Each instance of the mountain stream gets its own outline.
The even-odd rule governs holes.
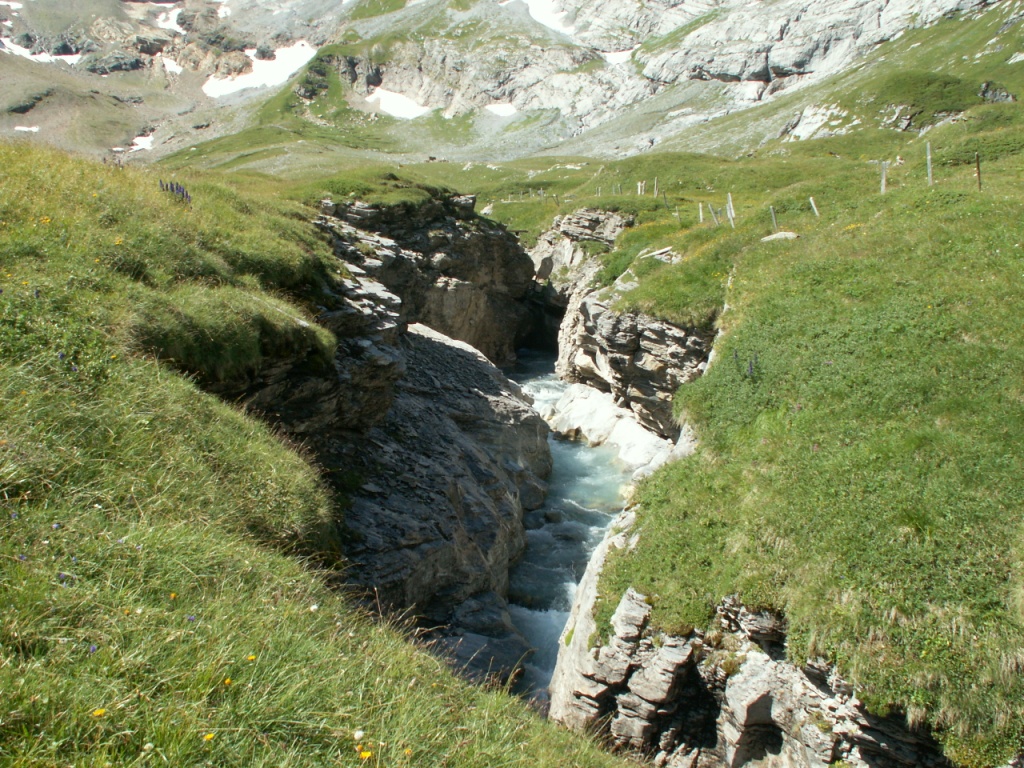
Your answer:
[[[616,449],[605,446],[589,447],[585,442],[562,439],[553,435],[549,439],[554,462],[546,502],[541,508],[525,514],[524,521],[527,531],[527,548],[524,556],[510,572],[509,602],[512,621],[536,651],[528,661],[517,687],[519,693],[540,702],[547,701],[547,691],[557,659],[559,638],[569,616],[577,584],[584,572],[591,554],[610,523],[623,507],[622,491],[630,480],[630,473],[617,462]],[[568,385],[554,374],[554,356],[540,352],[522,351],[515,369],[508,374],[534,399],[538,411],[543,413],[546,406],[553,408]]]

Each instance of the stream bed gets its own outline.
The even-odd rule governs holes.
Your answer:
[[[561,439],[552,435],[549,439],[553,461],[547,500],[541,508],[525,514],[524,523],[527,530],[527,548],[523,557],[510,572],[509,604],[512,621],[535,650],[516,686],[520,694],[541,702],[547,701],[547,691],[557,659],[559,637],[569,616],[576,587],[584,572],[591,554],[610,523],[623,507],[622,489],[630,482],[630,473],[618,462],[616,449],[608,446],[589,447],[586,443]],[[533,398],[539,411],[556,404],[568,385],[554,374],[555,359],[552,354],[521,350],[517,365],[508,375]]]

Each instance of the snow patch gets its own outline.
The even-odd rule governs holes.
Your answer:
[[[570,36],[576,31],[574,26],[566,25],[564,21],[568,13],[564,11],[557,10],[556,5],[557,0],[523,0],[528,7],[530,15],[538,22],[554,30]]]
[[[8,38],[0,38],[3,45],[0,49],[0,51],[19,56],[40,63],[45,63],[64,62],[72,66],[78,63],[82,57],[82,54],[62,55],[54,55],[47,53],[32,54],[30,50],[14,43],[12,39]]]
[[[496,103],[485,106],[484,109],[500,117],[509,117],[518,113],[517,107],[510,103]]]
[[[165,29],[176,32],[182,35],[186,35],[186,31],[178,23],[178,18],[183,9],[177,8],[172,10],[161,13],[157,18],[156,23],[159,28]]]
[[[14,130],[20,132],[25,132],[38,133],[40,129],[38,126],[15,126]]]
[[[143,150],[151,150],[154,143],[154,135],[141,135],[134,138],[131,146],[128,151],[131,152],[135,152]]]
[[[174,74],[181,74],[184,70],[182,66],[172,59],[161,55],[160,57],[166,72]]]
[[[23,8],[23,4],[18,2],[4,0],[0,2],[0,6],[7,6],[13,11],[19,10]]]
[[[631,61],[633,54],[640,46],[638,45],[630,49],[617,52],[610,52],[602,53],[602,55],[607,62],[611,64],[623,64]]]
[[[256,49],[248,49],[244,52],[252,60],[253,66],[252,71],[246,74],[227,78],[210,77],[202,88],[205,94],[212,98],[219,98],[246,89],[280,85],[284,83],[297,71],[315,56],[317,50],[303,39],[289,47],[276,50],[274,60],[262,60],[256,58]]]
[[[434,108],[420,105],[407,96],[378,87],[367,99],[368,102],[377,103],[382,111],[392,116],[404,119],[412,119],[420,117],[432,111]]]
[[[1013,64],[1018,63],[1024,60],[1024,52],[1018,52],[1013,55],[1007,62],[1009,64]]]

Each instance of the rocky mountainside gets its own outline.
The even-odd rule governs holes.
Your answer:
[[[747,108],[847,69],[878,44],[950,14],[980,10],[999,0],[857,1],[744,3],[737,0],[614,2],[603,0],[424,1],[388,4],[374,2],[211,0],[147,3],[92,0],[69,9],[53,0],[0,4],[0,68],[6,80],[0,130],[100,152],[136,139],[133,149],[166,152],[242,127],[251,119],[247,110],[222,109],[260,102],[302,68],[322,45],[336,43],[329,65],[342,80],[342,92],[301,91],[306,119],[326,126],[323,97],[349,121],[380,115],[387,119],[369,127],[402,151],[444,150],[459,155],[517,156],[552,146],[614,121],[617,127],[598,142],[604,153],[629,154],[650,148],[688,127],[734,110]],[[418,120],[433,114],[444,120],[468,117],[472,130],[437,133]],[[99,129],[95,137],[73,129],[85,121]],[[112,125],[100,118],[108,111],[119,115]]]

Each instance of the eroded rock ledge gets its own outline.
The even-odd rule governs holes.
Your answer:
[[[475,197],[456,196],[415,206],[378,206],[356,201],[337,203],[324,200],[318,226],[332,233],[336,253],[347,262],[354,273],[371,275],[401,299],[401,319],[411,323],[419,322],[469,344],[500,365],[515,360],[515,351],[531,326],[527,297],[533,285],[534,266],[515,237],[500,225],[474,215]]]
[[[720,630],[677,636],[655,633],[650,624],[651,609],[646,597],[631,589],[622,597],[608,627],[597,627],[593,615],[599,574],[609,549],[629,547],[635,512],[627,511],[618,519],[590,562],[560,644],[558,661],[551,687],[551,717],[577,730],[604,730],[617,747],[643,754],[657,765],[672,768],[735,768],[746,765],[785,768],[821,768],[839,763],[860,768],[908,768],[912,766],[948,766],[936,743],[928,734],[911,732],[902,718],[871,716],[844,680],[825,662],[809,662],[801,668],[785,658],[786,625],[783,618],[767,612],[752,612],[730,597],[718,607]]]
[[[642,313],[621,312],[612,308],[621,294],[631,286],[622,281],[606,289],[596,284],[600,263],[586,255],[588,241],[612,248],[619,233],[633,222],[613,212],[584,209],[556,220],[551,230],[543,234],[531,253],[539,278],[552,280],[548,303],[566,307],[558,336],[559,353],[556,370],[561,378],[573,383],[582,383],[611,394],[617,405],[633,412],[642,426],[673,442],[680,437],[680,426],[672,413],[672,399],[679,386],[696,378],[705,369],[714,335],[709,329],[685,328]]]
[[[551,465],[546,426],[522,391],[476,348],[416,321],[427,321],[450,333],[461,333],[501,360],[515,348],[516,321],[526,310],[516,297],[529,286],[533,266],[510,234],[475,217],[472,198],[453,198],[399,211],[352,202],[333,208],[342,218],[323,215],[316,223],[334,237],[335,250],[350,276],[325,289],[317,321],[336,335],[338,342],[331,366],[313,345],[279,345],[258,370],[209,388],[272,421],[311,453],[346,509],[324,541],[311,544],[323,556],[342,555],[346,585],[363,588],[370,604],[415,618],[423,631],[473,676],[509,677],[528,654],[530,647],[511,623],[506,604],[509,568],[526,546],[523,511],[541,506]]]

